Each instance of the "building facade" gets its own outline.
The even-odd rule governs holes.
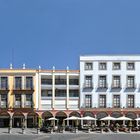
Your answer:
[[[91,116],[99,119],[104,117],[110,115],[114,117],[125,116],[129,117],[133,119],[140,117],[140,55],[115,55],[117,56],[109,55],[100,55],[96,56],[92,55],[93,56],[80,56],[80,70],[69,70],[69,67],[65,70],[55,70],[55,67],[51,70],[31,69],[26,69],[24,66],[23,69],[14,69],[10,67],[10,69],[1,69],[0,72],[0,127],[8,127],[9,125],[13,127],[22,127],[23,125],[26,127],[36,127],[39,123],[39,119],[41,119],[45,125],[52,123],[47,118],[54,117],[59,119],[58,124],[61,126],[65,118],[72,116],[76,116],[80,117],[87,116]],[[73,122],[67,120],[64,124],[68,125]],[[80,124],[83,124],[82,120]]]
[[[139,55],[107,55],[109,56],[101,55],[96,56],[92,55],[94,56],[80,56],[80,110],[84,112],[87,111],[97,118],[97,119],[110,115],[117,117],[124,115],[133,118],[133,119],[140,115],[140,110],[140,57]]]
[[[36,91],[36,70],[14,69],[7,69],[5,70],[0,70],[0,127],[8,127],[9,125],[12,127],[21,127],[22,123],[26,122],[25,123],[28,127],[33,126],[33,122],[36,121],[34,116],[36,108],[36,95],[35,97]]]
[[[47,124],[47,119],[51,117],[55,117],[59,119],[59,122],[57,122],[61,125],[64,119],[68,117],[77,111],[79,111],[79,97],[80,93],[79,88],[79,70],[68,70],[70,69],[64,70],[58,70],[52,69],[54,70],[39,70],[38,77],[38,93],[36,98],[39,99],[35,102],[37,103],[38,112],[41,116],[45,124],[45,121]]]

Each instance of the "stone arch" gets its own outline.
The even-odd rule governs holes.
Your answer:
[[[1,128],[6,127],[8,127],[10,123],[10,115],[7,111],[3,111],[1,112],[0,113],[0,126]]]
[[[53,117],[53,114],[49,111],[47,111],[42,114],[42,119],[47,119]]]
[[[115,111],[116,112],[112,112],[110,116],[117,118],[121,117],[122,116],[121,112]]]
[[[70,113],[69,116],[70,118],[72,116],[81,117],[80,113],[76,111],[74,111]]]
[[[132,112],[128,112],[128,114],[127,112],[125,116],[131,118],[132,119],[136,119],[137,117],[136,113]]]
[[[91,117],[95,117],[95,116],[92,112],[88,111],[87,111],[83,113],[83,117],[90,116]]]
[[[27,116],[27,120],[26,124],[27,122],[27,127],[30,128],[36,127],[38,122],[38,117],[39,115],[35,112],[28,112]]]
[[[97,115],[97,119],[100,119],[105,117],[109,115],[105,112],[98,112]]]
[[[22,127],[25,119],[25,117],[23,113],[19,111],[15,111],[17,112],[14,112],[12,119],[13,120],[12,125],[14,127]]]

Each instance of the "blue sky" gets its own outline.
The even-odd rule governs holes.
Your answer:
[[[38,65],[41,65],[42,69],[51,69],[54,64],[57,69],[65,69],[67,65],[72,69],[79,69],[79,56],[85,54],[140,54],[140,0],[25,0],[0,0],[0,49],[1,47],[0,56],[0,68],[8,68],[10,63],[13,61],[13,65],[17,68],[21,67],[24,62],[28,68],[38,68]]]

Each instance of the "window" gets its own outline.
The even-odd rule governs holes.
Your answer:
[[[1,89],[7,89],[8,87],[8,78],[6,77],[1,77]]]
[[[79,85],[79,79],[69,79],[69,85]]]
[[[135,86],[135,77],[133,76],[128,76],[127,79],[127,87],[130,88],[134,88]]]
[[[127,70],[134,70],[135,68],[135,63],[127,63]]]
[[[93,64],[91,63],[85,63],[85,70],[92,70],[93,68]]]
[[[113,70],[120,70],[121,68],[121,67],[120,63],[113,63]]]
[[[32,94],[26,94],[26,106],[30,106],[31,108],[32,104]]]
[[[79,90],[70,90],[69,93],[69,97],[79,97]]]
[[[32,89],[33,87],[33,77],[26,77],[26,88],[28,89]]]
[[[42,78],[41,80],[41,84],[44,85],[52,85],[52,79],[48,79]]]
[[[6,107],[7,105],[7,94],[1,94],[1,107]]]
[[[55,97],[66,97],[66,90],[58,90],[58,88],[55,92]]]
[[[55,84],[58,85],[66,85],[66,79],[65,79],[58,77],[59,78],[55,79]]]
[[[106,76],[99,76],[99,87],[102,88],[106,88],[107,87],[106,84],[107,84],[106,80]]]
[[[21,94],[15,94],[15,107],[20,107],[21,105]]]
[[[100,95],[99,98],[99,107],[102,108],[106,108],[106,95]]]
[[[106,63],[99,63],[99,70],[106,70],[107,68],[107,67]]]
[[[20,77],[15,77],[15,88],[17,89],[21,89],[22,87],[22,78]]]
[[[42,100],[43,98],[52,97],[52,90],[41,90],[41,96]]]
[[[92,86],[92,76],[85,76],[85,88],[92,88],[93,84]]]
[[[113,83],[112,87],[115,88],[120,88],[121,87],[120,80],[120,76],[113,76]]]
[[[91,108],[92,106],[92,101],[91,103],[92,99],[92,96],[90,95],[85,95],[85,107],[87,108]]]
[[[113,107],[116,108],[120,108],[120,95],[113,95]]]
[[[128,99],[127,104],[128,102],[128,108],[134,108],[134,95],[128,95]]]

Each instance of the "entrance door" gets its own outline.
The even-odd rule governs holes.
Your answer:
[[[6,127],[10,126],[9,125],[9,118],[0,118],[0,126],[1,128]]]
[[[22,127],[22,118],[14,118],[13,127],[19,128]]]
[[[28,128],[32,128],[35,127],[34,124],[33,118],[28,118],[27,121],[27,126]]]

